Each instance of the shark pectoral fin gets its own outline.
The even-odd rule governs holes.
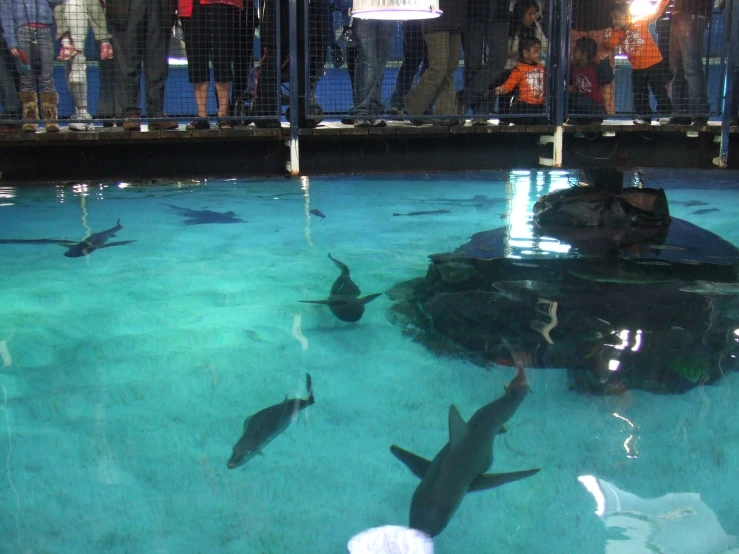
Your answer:
[[[126,241],[122,241],[107,243],[102,246],[102,248],[125,245],[135,242],[135,240],[130,240]]]
[[[359,299],[360,302],[365,305],[382,295],[381,293],[376,293],[378,294],[372,294],[365,297]]]
[[[490,489],[531,476],[540,471],[540,469],[528,470],[505,473],[499,473],[481,474],[471,483],[468,489],[468,492],[475,492]]]
[[[393,444],[390,449],[392,454],[396,456],[400,461],[410,469],[412,473],[420,479],[423,479],[427,472],[432,462],[401,448]]]
[[[298,302],[305,303],[321,304],[328,305],[332,303],[328,300],[314,301],[306,301],[302,300]]]
[[[456,443],[462,439],[466,431],[466,424],[459,413],[457,409],[454,405],[450,405],[449,414],[449,443],[452,448]]]
[[[60,241],[56,243],[56,244],[63,247],[68,248],[77,244],[76,242],[72,241]]]
[[[498,430],[496,434],[501,435],[499,434],[504,434],[508,432],[506,428],[502,426],[501,426],[499,430]]]

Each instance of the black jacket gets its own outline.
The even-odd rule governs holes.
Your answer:
[[[467,15],[467,0],[440,0],[439,6],[443,13],[440,17],[431,19],[423,20],[422,25],[423,32],[438,32],[442,31],[455,32],[460,32],[465,22]]]

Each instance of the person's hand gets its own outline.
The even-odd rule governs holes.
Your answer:
[[[504,93],[503,88],[499,86],[500,87],[496,87],[494,90],[495,95],[503,95]]]
[[[9,48],[9,50],[12,56],[18,59],[21,59],[21,56],[19,50],[16,48]]]

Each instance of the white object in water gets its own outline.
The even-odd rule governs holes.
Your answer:
[[[354,0],[350,16],[362,19],[389,20],[414,20],[429,19],[439,17],[443,13],[439,8],[439,0]]]
[[[294,315],[292,330],[292,336],[301,343],[303,351],[308,349],[308,341],[306,337],[302,333],[301,328],[301,324],[302,318],[301,314],[298,313]]]
[[[594,497],[598,506],[596,513],[604,522],[606,527],[618,532],[606,541],[605,554],[644,554],[656,552],[675,554],[714,554],[725,553],[739,545],[739,538],[726,534],[714,512],[701,500],[698,493],[669,493],[657,498],[643,499],[633,494],[619,489],[611,483],[593,476],[583,476],[578,479]]]
[[[429,536],[420,531],[400,526],[384,526],[366,530],[354,536],[348,543],[349,554],[434,554],[433,542]]]

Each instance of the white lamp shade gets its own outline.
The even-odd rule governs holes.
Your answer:
[[[439,0],[354,0],[351,13],[352,17],[363,19],[396,20],[415,20],[435,18],[440,16],[442,12],[439,8]]]

